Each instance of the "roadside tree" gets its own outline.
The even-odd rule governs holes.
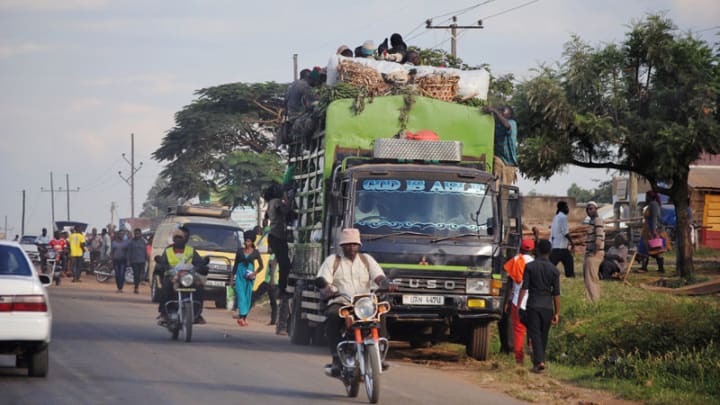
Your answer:
[[[591,168],[603,168],[636,173],[648,180],[653,189],[668,195],[676,207],[678,232],[677,251],[677,271],[683,278],[693,278],[693,269],[688,210],[688,177],[690,166],[703,152],[720,153],[720,59],[711,46],[691,35],[678,33],[672,22],[663,15],[648,15],[645,19],[633,22],[623,42],[593,48],[575,36],[566,44],[562,60],[557,67],[542,66],[537,77],[520,84],[514,98],[517,115],[526,139],[519,153],[521,172],[533,180],[545,179],[569,165]]]

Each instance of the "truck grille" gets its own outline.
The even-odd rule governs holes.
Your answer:
[[[398,292],[403,293],[426,293],[457,294],[464,294],[466,290],[466,281],[462,278],[438,277],[416,276],[407,276],[409,277],[395,278],[394,280],[398,285]]]

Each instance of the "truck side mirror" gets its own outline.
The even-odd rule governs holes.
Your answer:
[[[331,216],[337,216],[341,214],[342,210],[342,201],[338,192],[335,191],[330,194],[330,201],[328,201],[328,211]]]
[[[494,217],[491,217],[487,219],[486,225],[486,229],[487,235],[494,235],[494,231],[496,226]]]
[[[508,199],[507,204],[507,214],[506,216],[510,218],[516,218],[520,216],[520,203],[519,199]]]

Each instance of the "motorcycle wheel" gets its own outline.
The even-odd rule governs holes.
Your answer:
[[[175,323],[171,328],[171,334],[172,340],[178,340],[180,329],[181,328],[179,323]]]
[[[194,318],[194,314],[192,302],[185,302],[183,312],[184,317],[183,322],[184,322],[185,342],[190,342],[192,338],[192,327]]]
[[[111,276],[107,273],[103,271],[95,271],[96,280],[101,283],[103,283],[107,281],[110,277]]]
[[[365,368],[364,383],[369,402],[374,404],[379,401],[380,387],[380,367],[381,367],[378,347],[375,345],[367,345],[364,352]]]
[[[343,382],[345,386],[347,396],[352,398],[357,397],[359,392],[360,378],[358,363],[356,361],[356,367],[351,369],[345,368],[344,373]]]
[[[151,293],[151,302],[155,303],[159,303],[159,296],[158,292],[159,288],[158,284],[157,277],[153,276],[152,278],[150,291]]]

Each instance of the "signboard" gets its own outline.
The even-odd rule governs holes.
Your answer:
[[[258,225],[258,219],[257,208],[251,207],[241,207],[239,206],[234,209],[231,214],[231,219],[235,222],[244,230],[250,230]]]

